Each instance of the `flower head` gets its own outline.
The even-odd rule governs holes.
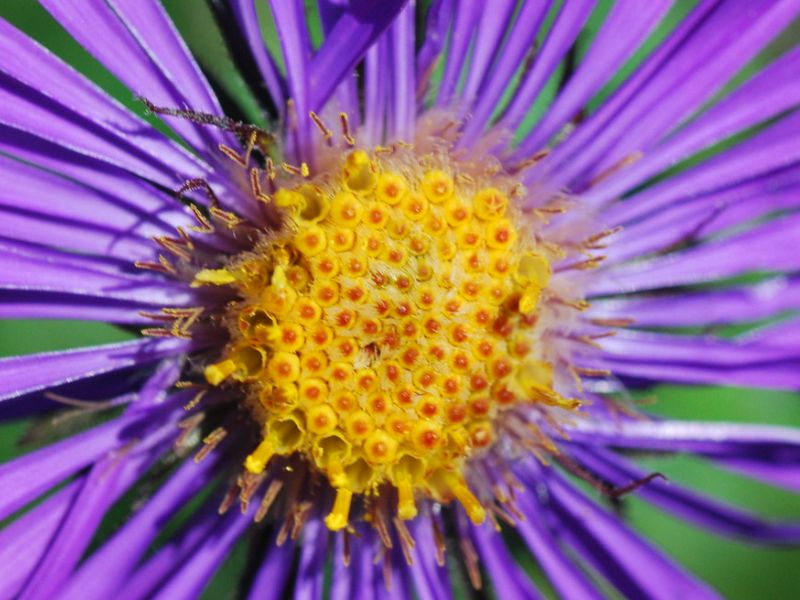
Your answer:
[[[155,2],[41,2],[71,35],[135,93],[151,119],[160,118],[183,143],[161,134],[6,22],[0,22],[0,173],[5,191],[0,204],[0,309],[3,315],[107,320],[142,332],[130,343],[0,360],[0,416],[75,406],[103,417],[103,422],[0,467],[0,519],[55,491],[0,532],[1,581],[10,596],[104,598],[123,586],[129,596],[197,597],[238,538],[253,531],[255,574],[249,584],[252,597],[321,596],[329,568],[333,595],[389,592],[396,597],[447,598],[465,577],[473,587],[494,586],[498,596],[528,598],[540,594],[508,552],[508,536],[524,542],[562,597],[598,597],[593,575],[630,597],[712,597],[715,593],[639,537],[608,509],[632,492],[687,520],[723,533],[781,544],[800,540],[800,524],[771,524],[674,484],[629,460],[636,451],[689,452],[796,492],[800,434],[790,428],[662,421],[625,402],[626,391],[666,381],[798,390],[796,257],[785,249],[798,240],[796,114],[800,54],[793,49],[733,89],[718,93],[800,10],[796,2],[766,2],[755,14],[738,1],[700,2],[671,29],[661,24],[671,3],[615,2],[579,61],[582,34],[595,2],[412,2],[324,1],[308,15],[301,2],[273,0],[270,5],[280,50],[265,47],[253,1],[214,2],[218,23],[268,119],[260,124],[226,113],[162,7]],[[128,490],[150,491],[128,520],[82,560],[104,515]],[[600,91],[658,26],[665,37],[622,81]],[[691,329],[765,320],[771,324],[732,338]],[[201,492],[206,498],[181,522],[180,508]],[[320,17],[322,42],[311,43],[311,15]],[[158,535],[170,522],[181,523],[176,534]],[[582,491],[577,480],[594,487],[596,499]],[[716,145],[744,131],[738,144]],[[711,158],[688,161],[711,148]]]

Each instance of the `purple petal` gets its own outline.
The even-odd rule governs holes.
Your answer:
[[[102,254],[122,259],[126,256],[136,260],[151,260],[156,258],[155,244],[137,235],[133,235],[111,228],[103,226],[97,227],[78,220],[60,218],[38,212],[0,206],[0,236],[8,237],[28,242],[45,244],[52,243],[60,247],[74,251]]]
[[[796,462],[800,463],[800,431],[793,428],[774,426],[710,422],[634,420],[617,422],[590,420],[577,420],[566,428],[571,438],[582,443],[607,445],[619,448],[639,449],[668,452],[688,452],[718,457],[741,458],[761,458],[766,462],[773,461],[777,464],[790,465]]]
[[[39,390],[60,385],[135,365],[144,365],[166,357],[185,353],[197,345],[190,341],[166,338],[162,339],[142,339],[128,342],[57,352],[50,352],[0,359],[0,400],[18,397]]]
[[[763,461],[758,458],[722,458],[715,461],[730,469],[753,479],[759,480],[771,485],[785,488],[800,494],[800,468],[787,468],[782,465],[772,464]]]
[[[415,116],[415,84],[414,59],[414,23],[415,9],[413,1],[398,15],[388,31],[390,48],[391,89],[390,110],[392,121],[389,125],[389,135],[391,139],[412,140],[413,135]]]
[[[768,2],[756,10],[748,0],[734,0],[723,3],[711,0],[700,4],[601,109],[597,111],[578,128],[562,148],[552,154],[550,165],[560,164],[555,183],[566,184],[601,160],[603,166],[592,167],[596,174],[635,151],[644,150],[687,117],[725,83],[788,23],[797,9],[793,0]]]
[[[60,597],[65,600],[72,598],[79,600],[102,600],[112,595],[118,588],[118,582],[126,579],[155,538],[163,529],[168,520],[217,475],[225,455],[218,449],[198,465],[189,459],[178,469],[143,507],[108,541],[85,561],[77,572],[64,587]]]
[[[151,307],[108,299],[87,298],[83,296],[14,290],[0,290],[0,319],[70,319],[136,325],[152,324],[152,320],[142,315],[140,311],[153,309]]]
[[[796,277],[790,278],[780,277],[750,286],[745,286],[686,294],[618,299],[592,302],[592,318],[632,318],[636,327],[688,327],[726,324],[764,319],[782,312],[800,307],[800,281]]]
[[[311,49],[302,1],[294,0],[270,0],[272,13],[283,53],[290,99],[294,104],[294,118],[289,117],[289,146],[287,150],[295,161],[308,161],[312,158],[311,121],[307,113],[313,109],[310,88],[310,73]]]
[[[353,588],[354,581],[358,576],[356,572],[357,567],[356,565],[360,566],[360,561],[354,564],[352,557],[352,548],[350,564],[346,565],[342,558],[345,546],[344,534],[336,535],[335,546],[332,556],[333,564],[330,587],[330,600],[348,600],[353,597],[354,593]],[[372,586],[370,585],[365,591],[369,594]],[[362,545],[358,539],[358,549],[360,550]]]
[[[337,112],[344,112],[348,115],[351,127],[355,130],[361,123],[361,111],[358,81],[353,72],[350,77],[346,76],[335,91],[335,101],[333,105]],[[326,38],[330,35],[332,29],[347,9],[348,3],[342,0],[319,0],[319,9],[323,32]],[[411,50],[413,60],[413,44]]]
[[[591,295],[604,295],[694,284],[725,278],[756,270],[773,271],[790,271],[800,268],[800,256],[785,250],[800,244],[800,215],[797,214],[773,220],[743,233],[681,252],[604,270],[587,292]]]
[[[416,80],[421,83],[428,81],[434,65],[434,61],[438,59],[443,48],[452,19],[454,8],[454,0],[433,0],[430,4],[426,17],[425,35],[421,47],[417,53],[416,64]],[[421,95],[422,90],[417,89],[417,94]]]
[[[110,372],[91,378],[78,380],[60,386],[54,390],[47,388],[34,393],[0,402],[0,419],[9,420],[35,416],[42,417],[65,407],[60,398],[77,399],[87,402],[96,402],[98,408],[106,406],[113,407],[125,405],[135,398],[144,378],[153,371],[155,364],[144,367],[134,366]]]
[[[123,169],[71,150],[18,130],[0,125],[0,150],[15,157],[74,180],[95,191],[114,204],[127,209],[155,215],[160,220],[173,226],[193,224],[191,219],[177,201],[154,187],[145,183]]]
[[[377,4],[369,0],[352,0],[348,11],[343,14],[313,58],[310,67],[310,110],[320,111],[325,105],[340,82],[350,73],[364,56],[365,52],[390,25],[406,4],[408,0],[385,0]]]
[[[311,518],[304,526],[302,536],[299,567],[295,584],[294,600],[321,600],[324,592],[325,565],[327,556],[328,537],[328,530],[319,518]]]
[[[366,143],[373,145],[377,145],[383,142],[387,109],[387,94],[386,77],[389,72],[389,41],[387,36],[381,36],[374,45],[367,50],[365,58],[364,79],[365,92],[363,133]]]
[[[0,50],[0,105],[0,122],[113,164],[167,186],[174,185],[176,172],[182,173],[184,177],[197,176],[207,168],[144,121],[137,118],[80,75],[4,21],[0,20]],[[74,10],[73,17],[85,14],[83,9]],[[118,49],[117,44],[108,44],[108,48]],[[68,2],[58,4],[64,8]]]
[[[343,554],[344,540],[342,534],[336,538],[336,547],[332,555],[333,565],[333,571],[330,592],[330,600],[349,600],[356,597],[360,600],[374,600],[386,596],[383,580],[375,563],[376,549],[375,545],[376,541],[373,531],[363,527],[358,530],[358,537],[354,536],[349,540],[351,561],[349,565],[345,565],[342,558]],[[380,582],[382,594],[375,595],[375,589]]]
[[[62,293],[139,302],[153,306],[178,306],[195,301],[197,297],[192,290],[183,284],[166,280],[160,281],[147,273],[134,276],[118,272],[120,267],[103,259],[40,249],[36,249],[37,256],[31,256],[30,248],[24,248],[25,254],[9,251],[10,243],[0,239],[0,267],[5,274],[0,284],[0,289]]]
[[[141,388],[134,401],[128,409],[131,412],[139,412],[148,411],[168,401],[178,403],[186,402],[186,396],[192,397],[194,393],[190,392],[184,396],[184,392],[175,393],[170,398],[170,391],[172,387],[180,377],[183,366],[182,357],[174,357],[163,360],[159,363]]]
[[[556,590],[564,598],[579,600],[598,600],[602,597],[595,587],[565,553],[558,542],[547,528],[542,521],[542,508],[531,501],[531,495],[527,491],[517,497],[517,503],[526,518],[518,522],[516,528],[523,540],[535,557]]]
[[[674,563],[632,532],[616,517],[601,509],[550,469],[546,474],[549,507],[563,528],[562,532],[574,548],[621,592],[627,597],[638,597],[658,599],[687,598],[718,598],[713,590],[691,577]],[[539,477],[527,477],[530,486],[542,482]]]
[[[327,34],[346,10],[350,0],[318,0],[320,17],[324,33]]]
[[[543,597],[516,562],[499,533],[495,531],[492,525],[487,523],[479,527],[472,527],[470,531],[472,539],[482,561],[482,565],[485,569],[497,594],[501,594],[504,600],[533,600]]]
[[[152,67],[157,69],[170,84],[170,88],[175,89],[171,96],[177,100],[177,106],[187,105],[196,110],[222,116],[223,111],[212,89],[161,3],[154,0],[108,0],[108,4],[131,34],[150,60]],[[211,140],[207,145],[213,148],[220,142],[232,142],[234,138],[229,134],[224,134],[219,130],[201,125],[195,125],[205,140]],[[134,84],[140,83],[132,78],[128,81]],[[128,68],[126,64],[118,70],[124,71]],[[133,84],[128,87],[135,89]]]
[[[392,597],[386,589],[383,574],[383,564],[376,562],[376,541],[374,536],[369,536],[361,540],[360,549],[355,558],[358,562],[357,574],[354,578],[351,593],[345,600],[355,597],[365,600],[388,600]]]
[[[123,277],[132,277],[131,273],[137,273],[132,279],[154,279],[162,276],[154,276],[150,273],[143,273],[133,267],[129,261],[105,256],[83,254],[74,252],[63,251],[57,248],[51,248],[38,244],[6,238],[0,238],[0,254],[13,258],[17,256],[49,263],[55,263],[101,273],[107,273]]]
[[[788,351],[796,351],[800,344],[800,319],[797,315],[793,315],[791,319],[785,320],[775,323],[765,325],[748,333],[739,338],[749,343],[750,342]]]
[[[11,600],[17,597],[30,573],[36,566],[51,540],[58,530],[64,516],[71,507],[83,483],[83,478],[77,478],[56,492],[42,503],[4,527],[0,532],[0,581],[4,584],[0,588],[0,600]]]
[[[200,597],[203,589],[227,556],[233,545],[251,524],[255,505],[251,504],[249,511],[244,514],[236,510],[230,511],[223,517],[217,517],[216,526],[209,536],[193,550],[177,571],[172,573],[153,597],[154,599],[169,600],[192,600]]]
[[[115,597],[119,600],[143,600],[147,598],[152,598],[156,591],[170,579],[172,573],[176,572],[184,565],[192,560],[196,548],[203,544],[220,521],[220,516],[217,510],[218,502],[214,501],[203,508],[200,515],[193,515],[190,522],[177,538],[172,540],[163,548],[150,558],[127,579],[124,587]]]
[[[717,190],[704,190],[699,194],[692,191],[688,194],[683,194],[659,203],[645,211],[640,211],[641,206],[618,204],[609,207],[608,211],[620,214],[625,221],[626,227],[636,230],[648,228],[650,222],[665,219],[662,224],[669,223],[670,214],[687,216],[686,208],[694,206],[708,211],[715,209],[722,214],[716,219],[723,222],[723,227],[732,225],[738,222],[725,218],[726,211],[736,208],[746,201],[760,197],[768,197],[773,194],[779,194],[786,190],[797,188],[800,183],[800,170],[795,163],[785,167],[774,169],[769,164],[764,172],[743,181],[738,181]],[[771,144],[775,140],[767,140],[766,144]],[[632,211],[629,218],[625,211]]]
[[[577,114],[586,103],[637,49],[661,19],[671,5],[671,0],[652,1],[643,6],[636,0],[624,0],[615,3],[577,70],[542,119],[520,144],[518,151],[524,155],[532,153],[546,145],[549,139]]]
[[[711,365],[721,367],[733,367],[800,358],[800,349],[788,347],[777,347],[755,340],[742,341],[717,338],[713,336],[681,336],[668,334],[632,331],[623,331],[602,341],[603,351],[608,354],[623,358],[631,357],[638,361],[654,363],[679,363]]]
[[[787,544],[800,542],[800,524],[775,524],[764,521],[750,514],[674,483],[655,479],[637,490],[637,495],[657,506],[681,518],[722,534],[767,543]],[[622,486],[643,479],[647,473],[613,453],[596,446],[585,448],[570,447],[569,453],[592,472],[613,485]]]
[[[788,326],[776,325],[774,330],[767,330],[758,334],[731,340],[719,339],[712,337],[691,337],[629,331],[603,341],[605,351],[602,356],[587,356],[575,359],[585,367],[610,369],[616,376],[658,381],[668,381],[709,385],[737,385],[775,389],[800,389],[800,355],[795,344],[776,343],[771,337],[775,331],[776,340],[782,339],[779,332]],[[788,333],[791,337],[799,328],[789,325]]]
[[[220,109],[198,69],[162,8],[157,6],[150,0],[107,3],[103,0],[42,0],[42,4],[61,25],[94,57],[136,94],[158,105],[180,108],[187,106],[193,109],[221,115]],[[210,140],[222,140],[219,131],[181,119],[170,119],[170,126],[194,146],[199,149],[207,148]]]
[[[721,368],[713,365],[695,364],[653,364],[645,362],[624,361],[617,358],[609,358],[599,362],[588,362],[582,366],[590,368],[599,368],[610,369],[618,376],[634,383],[642,382],[646,385],[665,382],[688,384],[733,386],[782,390],[800,390],[800,374],[796,362]]]
[[[279,547],[275,543],[275,534],[266,545],[267,549],[248,595],[249,600],[280,600],[285,597],[284,591],[291,571],[291,567],[295,552],[295,544],[289,541]]]
[[[437,563],[436,554],[436,543],[433,533],[432,517],[424,516],[419,516],[413,520],[408,522],[409,530],[413,537],[416,544],[410,569],[414,587],[420,600],[446,600],[452,598],[452,589],[446,569]]]
[[[516,129],[523,120],[548,80],[579,35],[586,21],[592,13],[596,0],[574,0],[564,4],[555,19],[529,73],[524,76],[509,105],[499,122],[499,126],[512,130]]]
[[[439,88],[436,103],[438,107],[448,107],[453,103],[457,85],[460,79],[464,63],[468,56],[471,43],[482,13],[485,7],[485,0],[476,0],[472,2],[456,2],[454,16],[448,42],[448,51],[446,55],[443,74],[439,83]]]
[[[140,148],[119,139],[90,120],[73,113],[68,109],[42,95],[41,91],[26,87],[0,75],[0,122],[4,124],[87,155],[96,157],[166,186],[173,186],[176,178],[168,175],[165,167],[143,154]],[[178,162],[173,167],[178,168]],[[193,173],[198,174],[197,168]]]
[[[466,74],[466,78],[460,97],[461,101],[471,105],[478,96],[478,92],[484,79],[489,76],[492,64],[500,55],[501,44],[503,36],[506,31],[511,31],[510,35],[514,34],[509,25],[516,4],[516,0],[497,0],[488,7],[484,7],[477,26],[470,64]]]
[[[373,596],[376,598],[385,598],[388,600],[405,600],[413,596],[413,589],[408,566],[399,548],[395,548],[391,554],[391,574],[390,589],[387,590],[385,581],[383,577],[376,575],[373,582],[374,588]]]
[[[149,469],[168,447],[170,443],[178,434],[173,424],[168,422],[157,435],[148,435],[143,447],[126,448],[107,456],[95,463],[85,480],[70,510],[65,516],[36,569],[28,578],[28,583],[20,596],[21,600],[47,600],[54,597],[77,564],[92,540],[100,523],[115,501]]]
[[[607,128],[611,134],[621,134],[612,151],[597,156],[600,160],[593,173],[601,173],[625,156],[638,150],[645,150],[689,116],[706,101],[780,33],[800,12],[800,5],[794,0],[778,0],[766,2],[757,8],[745,1],[723,3],[717,13],[721,17],[718,21],[710,19],[709,27],[713,29],[697,40],[696,44],[686,43],[681,50],[685,53],[694,52],[694,65],[688,70],[677,73],[668,69],[661,69],[651,88],[638,95],[633,105],[648,108],[638,114],[635,127],[622,131],[620,122]],[[648,105],[657,93],[662,95],[652,104]],[[586,149],[590,158],[593,154],[594,147]],[[716,46],[709,54],[708,48]],[[705,47],[698,51],[697,45]]]
[[[800,184],[784,186],[779,184],[790,177],[800,178],[800,171],[791,167],[792,175],[787,173],[771,174],[715,192],[671,204],[640,221],[626,227],[614,237],[614,243],[605,251],[606,259],[603,264],[612,265],[652,253],[695,242],[728,229],[750,225],[769,216],[796,208],[800,203]]]
[[[267,50],[260,28],[254,0],[234,0],[230,4],[240,29],[250,50],[269,93],[275,104],[280,110],[284,109],[287,97],[286,82],[279,72],[275,62]]]
[[[725,187],[787,167],[795,167],[800,160],[800,152],[795,141],[800,132],[800,113],[794,113],[744,142],[709,160],[661,183],[653,186],[607,211],[605,216],[610,224],[625,224],[676,202]]]
[[[751,475],[780,486],[800,492],[800,431],[782,427],[740,424],[666,421],[617,421],[579,420],[568,428],[570,437],[577,442],[595,445],[600,444],[617,448],[638,449],[666,452],[688,452],[712,458],[742,469]]]
[[[174,234],[174,228],[160,221],[156,215],[117,204],[114,199],[62,178],[0,155],[0,209],[4,217],[0,220],[0,235],[28,241],[131,260],[137,257],[151,257],[155,246],[149,238],[157,235]],[[20,220],[28,221],[32,226],[25,228],[21,227]]]
[[[0,479],[4,493],[0,500],[0,518],[5,518],[66,478],[96,461],[110,451],[118,447],[134,435],[143,433],[152,422],[152,415],[146,415],[130,412],[109,422],[23,456],[0,466]],[[167,415],[162,413],[156,416],[164,419]],[[34,478],[30,473],[37,473]]]
[[[667,37],[627,80],[622,83],[606,102],[588,116],[562,143],[555,147],[540,167],[531,170],[530,178],[541,177],[543,172],[556,182],[565,186],[574,173],[570,170],[573,162],[580,160],[585,154],[584,149],[604,132],[606,126],[621,111],[636,99],[641,90],[653,76],[657,75],[665,62],[682,49],[685,42],[691,36],[705,23],[707,18],[720,3],[720,0],[701,0],[695,8],[679,22],[673,31]]]
[[[800,76],[800,47],[777,60],[718,104],[647,155],[641,160],[599,184],[583,195],[583,200],[594,206],[604,204],[698,151],[717,143],[742,130],[770,119],[800,104],[800,87],[796,83]]]
[[[760,198],[750,197],[740,202],[728,204],[713,217],[697,227],[697,237],[706,237],[720,233],[728,235],[734,228],[753,225],[757,221],[762,221],[766,218],[781,214],[786,214],[791,210],[797,209],[800,205],[798,198],[800,193],[800,185],[794,185],[774,189],[770,189]],[[795,170],[795,174],[800,178],[800,169],[793,169],[789,170]]]
[[[525,2],[515,20],[515,24],[508,37],[502,53],[481,87],[477,101],[470,109],[472,116],[466,125],[460,144],[465,147],[476,141],[496,110],[507,87],[534,45],[539,28],[547,13],[551,3],[547,0],[542,2]],[[492,6],[489,11],[495,11]]]

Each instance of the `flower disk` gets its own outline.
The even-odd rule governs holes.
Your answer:
[[[222,269],[204,270],[196,275],[195,284],[233,285],[242,299],[227,311],[232,337],[220,361],[205,368],[206,381],[215,386],[231,380],[246,385],[252,413],[263,428],[263,439],[244,464],[249,473],[262,473],[274,455],[300,454],[321,473],[338,493],[326,524],[333,530],[347,526],[353,495],[379,496],[396,492],[398,517],[409,520],[417,514],[415,495],[442,501],[458,500],[475,523],[483,522],[486,511],[466,484],[466,463],[493,444],[506,414],[529,402],[573,408],[575,403],[553,392],[552,371],[536,344],[537,305],[552,273],[547,250],[523,230],[531,218],[509,201],[516,188],[503,177],[465,172],[467,167],[432,153],[418,158],[410,149],[379,149],[372,153],[355,149],[324,176],[279,188],[271,200],[280,210],[285,225]]]

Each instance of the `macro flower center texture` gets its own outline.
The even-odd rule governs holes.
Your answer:
[[[275,456],[298,455],[325,477],[337,494],[325,524],[334,531],[346,527],[355,495],[396,503],[396,515],[405,520],[417,516],[417,498],[461,502],[472,522],[483,522],[486,510],[466,481],[470,463],[505,436],[510,414],[528,403],[572,409],[578,405],[553,390],[553,365],[545,359],[539,333],[539,300],[549,284],[553,251],[530,234],[535,216],[520,209],[513,199],[525,192],[521,185],[499,169],[462,162],[441,151],[420,152],[407,143],[371,150],[349,148],[311,178],[304,167],[291,182],[278,186],[269,201],[280,211],[281,227],[264,234],[252,249],[233,258],[223,268],[200,270],[194,284],[232,286],[240,300],[229,304],[225,319],[231,336],[219,360],[204,369],[209,385],[242,384],[250,413],[261,428],[262,439],[245,460],[246,471],[261,474]]]

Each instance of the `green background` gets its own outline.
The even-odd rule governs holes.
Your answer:
[[[760,547],[716,537],[701,531],[632,498],[628,502],[627,513],[633,526],[729,598],[796,598],[800,589],[800,549],[780,549]],[[738,389],[662,386],[647,396],[656,400],[648,409],[668,417],[699,420],[719,420],[800,426],[800,399],[797,394]],[[647,466],[665,473],[673,480],[692,486],[765,517],[800,520],[800,503],[797,496],[717,470],[689,457],[648,459]],[[144,112],[130,92],[86,53],[32,0],[1,0],[0,14],[69,62],[139,114]],[[76,347],[128,339],[131,335],[104,324],[62,321],[0,321],[0,356]],[[227,65],[221,41],[203,2],[196,0],[175,0],[164,3],[205,67],[221,80],[244,113],[254,120],[259,120],[258,109],[234,70]],[[206,593],[207,597],[229,597],[232,580],[244,562],[244,546],[240,544]],[[26,421],[0,425],[0,461],[6,461],[20,452],[17,439],[33,422]],[[750,68],[756,67],[796,42],[799,28],[795,25]],[[689,9],[694,2],[679,1],[667,20],[667,26],[656,31],[645,49],[652,48],[671,24]],[[588,29],[596,29],[609,2],[602,2]],[[534,565],[527,564],[542,590],[550,589]],[[643,56],[640,52],[622,71],[628,73]],[[532,121],[545,106],[538,102],[530,114]],[[613,89],[618,77],[600,95]]]

